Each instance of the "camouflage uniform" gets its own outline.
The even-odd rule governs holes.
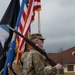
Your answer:
[[[21,66],[19,65],[17,69],[14,67],[14,63],[13,65],[13,69],[17,74],[18,75],[54,75],[58,72],[57,71],[56,67],[51,68],[51,67],[46,59],[44,55],[41,54],[41,53],[34,49],[32,49],[28,52],[24,52],[22,56],[21,57],[21,61],[23,62],[23,66]],[[31,40],[38,38],[42,40],[43,42],[44,38],[41,36],[43,35],[37,34],[33,34],[30,39]],[[11,73],[11,75],[12,75],[12,74]]]
[[[28,52],[26,52],[22,54],[21,59],[19,62],[18,66],[16,66],[15,62],[13,62],[12,67],[13,71],[18,75],[22,75],[23,71],[23,64],[22,65],[21,61],[24,62],[23,61],[26,56]],[[14,74],[11,70],[11,75],[15,75]],[[23,59],[23,57],[24,57],[24,58]]]
[[[28,54],[24,57],[23,57],[20,59],[24,59],[23,62],[23,75],[54,75],[58,72],[57,71],[56,67],[51,68],[50,64],[49,66],[47,60],[45,58],[42,54],[35,50],[30,50]],[[24,54],[25,54],[25,53],[24,52]]]

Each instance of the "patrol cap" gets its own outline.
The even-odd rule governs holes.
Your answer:
[[[31,34],[30,39],[31,40],[38,38],[38,39],[45,40],[41,34],[37,33],[33,34]]]

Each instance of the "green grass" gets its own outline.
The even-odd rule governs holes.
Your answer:
[[[68,73],[66,74],[56,74],[59,75],[75,75],[75,73]]]

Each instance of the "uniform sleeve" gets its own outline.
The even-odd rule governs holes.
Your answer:
[[[46,66],[44,70],[44,75],[54,75],[58,73],[57,69],[55,68],[57,67],[53,67],[51,68],[50,66]]]
[[[56,67],[53,67],[53,68],[50,66],[46,66],[46,60],[44,63],[43,59],[44,61],[44,58],[40,58],[43,56],[39,53],[37,52],[33,54],[33,67],[34,65],[35,73],[38,75],[54,75],[58,72],[57,71]]]
[[[35,70],[35,73],[38,75],[43,75],[45,66],[45,64],[42,58],[40,57],[42,57],[40,53],[39,52],[35,52],[34,54],[33,52],[33,66]]]
[[[23,67],[23,75],[32,75],[32,72],[31,71],[33,66],[32,65],[32,53],[30,51],[25,58],[24,56]]]

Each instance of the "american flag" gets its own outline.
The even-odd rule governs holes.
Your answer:
[[[20,19],[20,23],[19,23],[18,32],[19,32],[25,36],[27,36],[28,35],[28,31],[30,29],[30,26],[32,22],[34,20],[35,11],[39,11],[41,7],[41,5],[40,5],[40,0],[29,0],[29,1],[28,0],[24,0],[25,2],[24,2],[25,4],[24,4],[24,7],[22,12],[21,19]],[[25,40],[19,36],[18,37],[17,40],[18,40],[18,53],[17,53],[17,62],[19,59],[20,58],[21,54],[24,50],[25,49]],[[28,2],[27,2],[28,1]]]

